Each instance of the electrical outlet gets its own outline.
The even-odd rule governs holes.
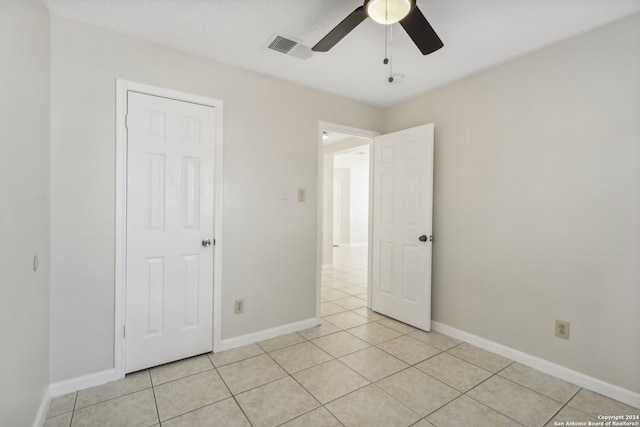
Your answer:
[[[239,299],[234,301],[234,314],[242,314],[244,311],[244,299]]]
[[[565,339],[569,340],[570,334],[570,323],[567,321],[560,320],[556,320],[555,331],[555,336]]]

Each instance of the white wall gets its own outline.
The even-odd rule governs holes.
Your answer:
[[[619,22],[595,30],[402,103],[385,111],[386,132],[430,122],[435,123],[435,176],[433,278],[433,319],[636,392],[640,390],[640,97],[640,13]],[[571,321],[571,339],[567,341],[554,337],[554,319]]]
[[[348,169],[334,167],[333,174],[333,245],[346,245],[350,244],[350,201],[351,197],[350,190],[350,170]]]
[[[39,0],[2,0],[0,4],[0,51],[2,55],[0,70],[0,320],[0,426],[24,426],[32,424],[49,382],[48,362],[49,346],[49,131],[49,14]],[[35,273],[33,269],[33,255],[39,256],[39,269]]]
[[[220,99],[224,101],[224,154],[223,235],[215,236],[223,242],[222,276],[223,288],[222,338],[227,339],[315,317],[316,266],[318,121],[325,121],[377,131],[383,112],[376,108],[112,32],[53,16],[52,21],[52,106],[51,221],[52,233],[51,316],[51,376],[53,382],[113,368],[115,143],[115,79],[119,78]],[[233,315],[232,304],[236,298],[245,298],[245,314]],[[306,188],[306,203],[296,202],[296,188]],[[282,188],[288,188],[289,200],[282,200]]]
[[[333,153],[323,154],[323,161],[322,166],[323,170],[322,181],[322,200],[323,204],[322,209],[322,251],[321,264],[327,267],[333,265],[333,193],[334,171],[333,162],[334,158]]]
[[[334,163],[336,168],[345,168],[349,170],[350,179],[349,220],[350,225],[349,230],[349,243],[356,245],[366,244],[368,240],[369,191],[369,146],[364,146],[357,149],[352,149],[345,153],[335,153]]]
[[[351,170],[351,209],[350,213],[351,229],[351,244],[356,245],[364,245],[368,243],[369,215],[369,174],[367,169],[355,168]]]

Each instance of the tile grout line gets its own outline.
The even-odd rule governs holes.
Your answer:
[[[441,409],[445,406],[449,404],[460,397],[466,394],[466,392],[462,392],[451,385],[442,380],[431,375],[427,372],[423,371],[415,365],[417,365],[436,356],[446,352],[446,351],[436,348],[440,353],[435,354],[408,366],[399,371],[386,376],[372,383],[386,393],[386,391],[376,384],[377,383],[391,376],[403,371],[413,368],[426,375],[432,379],[455,391],[459,394],[452,399],[441,405],[437,408],[432,411],[428,414],[420,418],[426,420],[426,417],[437,411]],[[394,355],[390,355],[406,363],[401,359],[400,359]],[[391,397],[397,400],[395,397],[387,393]],[[383,349],[379,349],[383,351]]]
[[[461,393],[459,396],[429,414],[430,415],[462,396],[464,396],[501,415],[515,422],[520,425],[522,424],[505,414],[479,401],[467,394],[489,380],[498,375],[498,373],[510,366],[516,362],[513,361],[503,368],[502,368],[497,372],[492,372],[469,361],[450,353],[448,351],[467,343],[463,341],[438,354],[445,353],[450,356],[454,357],[475,367],[483,370],[491,374],[491,375],[478,383],[466,391],[462,392],[454,387],[434,377],[433,378]],[[424,372],[428,375],[430,373]],[[431,357],[437,356],[435,355]]]
[[[578,389],[565,403],[541,392],[531,388],[526,385],[520,383],[510,379],[501,375],[500,376],[498,371],[495,375],[517,386],[519,386],[527,390],[537,394],[541,396],[563,405],[563,407],[571,400],[575,397],[575,395],[583,388],[579,387]],[[513,362],[510,366],[518,362]],[[575,384],[569,383],[573,385]]]
[[[494,372],[488,369],[462,357],[455,354],[449,353],[449,351],[464,344],[469,344],[464,341],[448,349],[443,351],[449,355],[474,366],[487,372],[489,372],[493,375],[497,375],[500,372],[517,362],[512,360],[504,358],[510,362],[504,367],[499,369],[498,371]]]
[[[427,416],[445,406],[463,394],[463,393],[439,379],[432,376],[416,367],[416,365],[446,351],[435,347],[434,348],[440,352],[421,360],[413,364],[408,363],[397,356],[387,352],[383,349],[377,346],[381,344],[410,334],[416,331],[417,329],[407,332],[402,332],[384,325],[378,322],[388,317],[383,317],[365,324],[341,330],[357,338],[362,340],[370,346],[347,354],[335,359],[345,366],[367,380],[369,384],[360,387],[342,396],[338,397],[327,403],[330,403],[334,401],[347,396],[369,385],[373,385],[387,395],[392,399],[420,417],[419,421],[427,418],[422,416],[406,405],[401,401],[381,388],[377,383],[401,372],[409,369],[414,368],[440,383],[459,393],[456,397],[435,409],[434,411],[430,412]],[[382,377],[374,381],[368,379],[343,362],[340,358],[344,357],[351,354],[368,349],[373,347],[381,351],[399,361],[407,365],[406,367]],[[377,344],[373,344],[353,334],[348,330],[367,325],[372,323],[376,323],[382,326],[401,334],[397,336],[381,342]],[[428,343],[422,343],[431,347]],[[416,342],[422,342],[418,340]]]
[[[269,351],[263,348],[260,344],[260,342],[256,342],[255,344],[256,344],[265,352],[263,353],[268,353],[290,347],[301,343],[301,341],[299,341],[294,343],[285,345],[281,347],[276,348]],[[287,335],[291,335],[295,334],[301,337],[305,340],[309,340],[307,338],[302,335],[297,331],[296,331],[289,334],[284,334]],[[273,337],[275,338],[270,338],[272,339],[281,338],[279,337]],[[264,340],[263,343],[270,340]]]
[[[147,369],[147,374],[148,374],[152,392],[154,400],[154,403],[156,411],[156,415],[158,420],[158,424],[160,425],[162,424],[162,420],[160,418],[157,400],[155,392],[155,388],[153,378],[151,374],[151,369]]]
[[[166,384],[186,378],[194,376],[202,373],[207,372],[214,370],[223,383],[225,387],[229,393],[229,396],[199,407],[194,408],[186,412],[167,419],[160,422],[161,423],[177,418],[199,410],[216,404],[234,397],[223,378],[214,366],[213,369],[206,369],[197,373],[193,374],[186,375],[177,379],[165,382],[156,386],[162,386]],[[211,363],[213,364],[207,354],[214,354],[211,352],[205,354]],[[155,397],[155,385],[154,387],[154,399]],[[193,357],[199,357],[198,355]],[[243,409],[240,407],[241,411]]]
[[[250,426],[253,426],[253,424],[249,418],[248,415],[238,401],[235,394],[230,390],[230,388],[227,383],[223,377],[214,365],[214,368],[218,374],[231,396],[231,397],[234,401],[242,413],[245,417]],[[244,359],[242,360],[246,360],[248,359]]]
[[[109,398],[84,406],[81,408],[76,408],[75,407],[74,412],[88,408],[107,402],[113,401],[123,397],[138,393],[153,388],[153,386],[148,386],[150,387],[145,387],[141,389],[121,394],[117,395],[119,396]]]
[[[369,383],[355,389],[350,392],[335,398],[326,403],[321,402],[302,384],[295,378],[293,373],[289,373],[280,363],[271,356],[270,352],[266,352],[272,360],[286,372],[288,376],[292,378],[295,382],[317,402],[320,406],[304,413],[290,420],[285,421],[285,423],[302,416],[321,407],[327,411],[342,425],[344,425],[335,414],[334,415],[326,405],[332,402],[347,396],[370,385],[374,385],[376,384],[354,370],[337,357],[329,353],[311,340],[303,336],[308,342],[331,356],[333,359],[305,368],[295,373],[302,372],[333,361],[336,361],[366,380]],[[375,347],[375,345],[371,344],[365,340],[361,340],[369,345],[369,346],[359,350],[355,350],[354,352],[348,353],[339,357],[343,357],[368,348]],[[337,325],[334,325],[341,330],[325,335],[327,336],[341,332],[348,332],[348,329],[344,329]],[[351,334],[350,335],[356,338],[361,339],[361,338]],[[345,312],[352,312],[352,310],[345,310]],[[397,401],[392,395],[390,397]],[[399,403],[406,407],[401,401]],[[379,389],[384,392],[385,391],[376,386]],[[322,336],[313,339],[322,338]],[[281,349],[277,349],[272,351],[277,351]],[[271,382],[278,381],[275,380]]]
[[[198,375],[213,370],[215,370],[215,367],[211,367],[213,368],[205,369],[203,370],[198,372],[187,374],[178,378],[177,378],[157,384],[156,384],[151,387],[158,387],[163,386],[167,384],[173,383],[180,380]],[[131,394],[133,393],[129,393],[127,394]]]
[[[294,377],[292,373],[288,372],[283,366],[268,353],[267,354],[273,361],[275,363],[282,369],[283,369],[288,376],[306,392],[317,402],[320,406],[314,408],[284,422],[279,424],[280,425],[287,423],[292,420],[300,417],[320,407],[324,407],[324,405],[308,390]],[[287,377],[283,377],[272,381],[271,382],[277,381]],[[311,342],[308,339],[307,342]],[[313,367],[313,366],[308,368],[309,369]],[[319,365],[314,365],[315,367]],[[280,350],[278,349],[273,351]]]
[[[73,422],[73,419],[75,415],[77,401],[79,392],[77,391],[76,390],[75,395],[74,402],[72,411],[71,412],[71,417],[69,423],[69,427],[72,426]]]
[[[387,376],[376,381],[371,383],[373,384],[392,398],[402,404],[413,412],[417,413],[398,399],[389,393],[377,384],[379,382],[391,376],[414,367],[415,366],[411,365],[393,374]],[[424,416],[419,415],[423,420],[427,416],[434,412],[435,412],[448,404],[462,395],[462,393],[457,390],[449,385],[441,381],[436,378],[431,377],[429,374],[425,373],[426,375],[439,382],[459,393],[459,394],[452,399],[441,405],[436,409],[435,409],[428,414]]]
[[[488,408],[493,411],[515,422],[520,425],[522,425],[521,423],[511,417],[488,405],[484,403],[469,395],[468,393],[475,389],[495,376],[497,376],[497,373],[492,373],[492,375],[485,379],[480,382],[465,392],[464,391],[463,395],[481,405]]]
[[[547,422],[548,423],[555,417],[565,408],[567,407],[583,414],[586,416],[591,416],[583,412],[569,406],[568,405],[569,402],[575,398],[575,396],[584,388],[580,387],[579,387],[577,391],[558,409],[558,411],[551,416]]]
[[[272,360],[286,372],[287,372],[288,376],[292,378],[295,383],[296,383],[316,401],[320,406],[314,408],[299,415],[280,424],[281,425],[307,414],[308,413],[321,407],[324,408],[324,404],[317,399],[310,391],[293,376],[293,373],[290,373],[272,357]],[[312,366],[303,370],[296,372],[297,373],[321,365],[321,364],[330,362],[332,360],[324,362],[317,365]]]

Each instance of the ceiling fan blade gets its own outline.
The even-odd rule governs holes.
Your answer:
[[[400,23],[422,53],[424,55],[430,54],[443,47],[443,43],[425,17],[420,10],[416,6]]]
[[[320,52],[326,52],[329,50],[365,19],[368,17],[363,6],[361,6],[356,9],[334,28],[321,40],[312,48],[313,51]]]

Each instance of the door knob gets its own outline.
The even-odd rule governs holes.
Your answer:
[[[426,242],[428,239],[426,235],[422,235],[419,237],[419,241],[424,242]]]
[[[205,239],[203,240],[202,241],[202,246],[206,247],[211,246],[212,243],[210,239]]]

